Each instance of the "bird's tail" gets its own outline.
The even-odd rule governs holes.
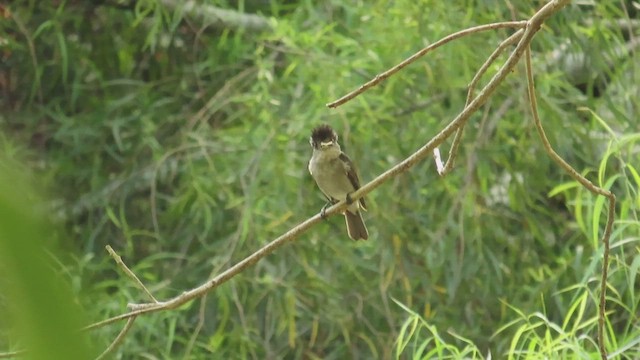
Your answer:
[[[367,240],[369,235],[366,227],[362,218],[361,212],[356,210],[353,214],[351,211],[347,210],[345,213],[345,217],[348,234],[351,239],[356,240],[362,239]]]

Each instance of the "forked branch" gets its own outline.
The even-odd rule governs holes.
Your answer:
[[[476,73],[468,87],[468,92],[465,106],[468,106],[472,101],[475,88],[481,78],[486,72],[491,64],[493,64],[497,58],[501,55],[508,46],[512,45],[520,39],[523,33],[522,28],[502,42],[499,45],[480,68]],[[441,176],[448,174],[453,168],[463,134],[464,126],[463,124],[461,127],[457,129],[449,152],[449,156],[442,170],[439,172]]]

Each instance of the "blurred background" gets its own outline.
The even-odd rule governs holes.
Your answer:
[[[103,247],[110,244],[159,300],[170,298],[206,281],[317,212],[325,202],[307,171],[310,130],[327,122],[339,133],[342,147],[357,164],[364,184],[417,150],[464,109],[468,83],[491,52],[512,30],[486,31],[447,44],[337,110],[324,106],[428,45],[455,31],[486,23],[527,19],[546,2],[474,1],[325,1],[19,0],[0,4],[0,142],[4,167],[23,172],[44,200],[26,196],[51,225],[42,242],[54,249],[36,260],[69,285],[72,302],[83,309],[88,323],[124,313],[128,302],[147,302],[144,292],[119,271]],[[344,359],[533,357],[596,358],[596,316],[607,202],[587,192],[546,156],[530,116],[524,68],[521,63],[467,125],[455,169],[441,179],[430,159],[368,194],[368,242],[349,241],[342,216],[332,217],[200,299],[178,309],[140,317],[112,358],[179,359]],[[618,199],[611,254],[607,331],[609,350],[622,358],[640,358],[640,224],[639,219],[640,111],[640,4],[636,1],[619,0],[600,2],[576,1],[549,19],[532,44],[540,116],[555,150],[590,181],[614,192]],[[0,352],[24,348],[12,322],[0,324]],[[96,349],[105,349],[124,324],[114,324],[86,334]],[[510,47],[481,82],[481,87],[507,57]],[[4,312],[12,295],[0,295]],[[8,262],[2,271],[20,272]],[[450,139],[440,148],[446,158]]]

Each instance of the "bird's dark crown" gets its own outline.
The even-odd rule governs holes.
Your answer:
[[[323,124],[313,129],[311,135],[311,140],[312,144],[318,144],[322,142],[333,141],[337,141],[338,137],[335,131],[327,124]]]

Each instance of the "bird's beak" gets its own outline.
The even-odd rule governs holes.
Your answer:
[[[320,147],[322,148],[326,148],[335,144],[335,142],[333,141],[329,141],[325,142],[320,142]]]

